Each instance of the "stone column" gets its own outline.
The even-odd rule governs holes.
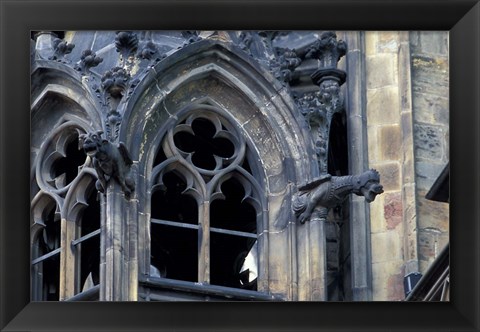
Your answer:
[[[136,290],[138,277],[137,248],[137,243],[136,236],[138,232],[137,221],[137,202],[134,197],[127,201],[120,185],[115,181],[110,181],[105,195],[102,200],[101,264],[100,274],[101,284],[100,301],[133,301],[137,300],[137,292]]]
[[[318,68],[311,76],[313,83],[319,86],[319,90],[316,94],[314,100],[314,106],[307,115],[314,141],[320,176],[328,175],[328,156],[330,127],[333,115],[343,110],[343,98],[340,87],[345,81],[346,73],[337,68],[338,61],[346,53],[346,44],[342,41],[338,41],[335,32],[324,32],[316,43],[307,51],[306,58],[312,58],[317,60]],[[326,244],[325,225],[328,209],[320,208],[313,213],[308,225],[309,247],[310,293],[310,301],[323,301],[327,300],[326,285],[326,275],[327,271],[326,260]]]
[[[345,38],[349,48],[346,59],[346,67],[349,74],[347,81],[348,86],[347,105],[346,109],[348,121],[348,140],[349,174],[359,174],[368,168],[368,144],[366,132],[366,101],[364,80],[360,78],[365,77],[364,51],[364,40],[362,31],[346,33]],[[351,256],[352,300],[357,301],[368,301],[372,299],[372,280],[370,242],[370,213],[369,206],[362,197],[352,195],[350,199],[350,228]]]

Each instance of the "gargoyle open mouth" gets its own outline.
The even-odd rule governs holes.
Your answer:
[[[376,195],[383,193],[383,186],[379,184],[372,184],[372,185],[365,187],[361,189],[362,193],[365,198],[365,200],[369,203],[373,202],[375,199]]]
[[[84,143],[84,151],[90,156],[95,155],[97,148],[95,143]]]

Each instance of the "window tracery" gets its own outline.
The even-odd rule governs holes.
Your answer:
[[[263,194],[258,182],[251,172],[249,161],[251,157],[245,139],[238,129],[215,107],[207,105],[201,105],[188,112],[166,131],[156,158],[152,172],[151,225],[151,261],[150,276],[157,276],[174,279],[205,283],[229,287],[256,290],[257,271],[259,262],[257,252],[258,231],[262,229],[262,214]]]
[[[100,236],[100,207],[95,188],[96,174],[91,166],[91,161],[82,150],[78,149],[78,136],[86,131],[79,121],[68,121],[61,121],[48,136],[40,149],[35,161],[35,196],[32,201],[32,300],[63,300],[88,289],[99,283]]]

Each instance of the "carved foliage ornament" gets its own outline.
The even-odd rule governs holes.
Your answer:
[[[103,60],[102,58],[97,56],[96,53],[91,50],[88,49],[83,51],[79,63],[75,65],[75,69],[85,75],[85,74],[89,73],[90,68],[98,66]]]
[[[115,44],[116,50],[120,53],[123,64],[123,66],[127,65],[127,61],[129,61],[130,57],[133,57],[138,48],[138,39],[137,34],[131,31],[120,31],[116,33]]]
[[[56,37],[53,41],[53,48],[54,52],[52,56],[49,57],[49,60],[55,60],[65,62],[65,58],[64,60],[65,55],[71,53],[73,49],[75,46],[74,44],[68,43],[62,39]]]

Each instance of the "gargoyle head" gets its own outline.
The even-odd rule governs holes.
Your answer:
[[[95,131],[97,132],[92,132],[84,134],[80,134],[79,137],[79,149],[83,148],[86,154],[90,156],[94,156],[97,152],[106,139],[102,139],[101,135],[103,134],[103,131]]]
[[[371,169],[359,175],[355,181],[355,187],[353,192],[360,196],[364,196],[366,201],[369,203],[373,201],[377,195],[383,193],[383,187],[380,183],[380,175],[375,169]]]

